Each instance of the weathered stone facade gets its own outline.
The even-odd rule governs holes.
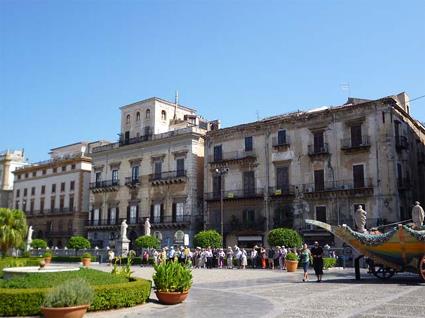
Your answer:
[[[86,235],[84,224],[88,216],[89,200],[89,192],[88,188],[90,180],[91,164],[91,158],[86,155],[90,145],[87,141],[74,144],[50,150],[51,159],[19,168],[14,171],[15,178],[13,194],[13,208],[20,209],[26,213],[28,225],[32,225],[34,231],[33,238],[45,239],[50,247],[63,248],[72,235]]]
[[[24,166],[28,164],[25,159],[23,150],[16,150],[12,151],[6,150],[0,153],[0,208],[12,208],[13,192],[13,188],[14,178],[13,171],[20,167]]]
[[[425,201],[425,127],[410,116],[408,96],[403,93],[373,101],[351,99],[344,105],[278,116],[251,123],[208,132],[205,151],[205,227],[220,230],[221,215],[220,201],[222,180],[218,174],[225,166],[223,195],[224,201],[224,231],[227,245],[240,245],[267,244],[265,236],[270,229],[283,226],[298,229],[308,241],[318,239],[330,242],[334,239],[326,233],[304,224],[304,219],[311,218],[334,224],[353,224],[353,213],[356,206],[361,204],[367,212],[367,227],[409,219],[411,207],[415,200]]]
[[[203,217],[202,203],[203,183],[204,136],[212,124],[207,122],[197,115],[195,110],[157,98],[151,98],[121,108],[121,136],[118,142],[92,149],[93,167],[90,188],[90,217],[87,224],[88,237],[98,247],[115,247],[115,243],[119,238],[121,221],[126,220],[128,226],[127,237],[131,240],[130,249],[135,248],[134,242],[137,237],[144,234],[144,223],[149,217],[151,226],[151,234],[160,239],[163,245],[184,244],[184,234],[188,234],[192,239],[193,234],[202,227]]]

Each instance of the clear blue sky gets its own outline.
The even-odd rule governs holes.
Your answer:
[[[195,108],[207,119],[221,119],[223,126],[256,120],[257,116],[262,117],[325,105],[338,105],[345,102],[348,92],[341,89],[341,83],[350,83],[352,96],[372,99],[407,91],[412,99],[425,94],[425,1],[246,1],[60,1],[0,0],[0,148],[25,148],[27,156],[31,161],[46,159],[49,149],[81,140],[116,139],[119,130],[120,116],[118,107],[153,96],[173,100],[175,89],[179,90],[181,103]],[[411,104],[412,113],[418,120],[425,121],[425,97]]]

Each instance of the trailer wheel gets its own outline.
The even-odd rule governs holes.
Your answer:
[[[421,259],[419,263],[419,273],[420,277],[424,283],[425,281],[425,254]]]
[[[378,264],[374,264],[372,267],[372,272],[377,278],[384,279],[388,279],[392,277],[396,272],[395,269]]]

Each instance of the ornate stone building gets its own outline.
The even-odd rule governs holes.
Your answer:
[[[223,226],[227,245],[241,245],[266,244],[265,235],[270,229],[283,226],[298,229],[308,242],[317,239],[326,242],[334,240],[329,234],[304,223],[307,217],[333,224],[353,224],[353,213],[356,206],[362,204],[367,213],[367,227],[408,219],[414,200],[425,201],[425,126],[410,116],[408,96],[403,93],[375,100],[349,99],[346,104],[336,107],[324,107],[304,112],[297,112],[268,118],[255,122],[208,132],[206,138],[205,159],[205,215],[206,227],[221,230],[221,194],[223,194]]]
[[[23,150],[16,150],[12,151],[6,150],[0,153],[0,208],[12,208],[14,175],[13,171],[18,168],[24,166],[28,164],[25,159]]]
[[[86,155],[91,145],[86,141],[51,149],[49,160],[31,164],[14,170],[15,179],[13,193],[13,207],[22,210],[26,213],[28,225],[32,225],[34,230],[33,238],[41,238],[47,240],[48,246],[53,247],[63,248],[69,238],[74,235],[85,235],[84,223],[88,216],[89,204],[89,187],[91,167],[91,158]]]
[[[219,124],[215,122],[209,123],[197,115],[195,110],[155,97],[121,107],[121,131],[119,141],[93,148],[92,153],[93,163],[90,187],[90,216],[87,224],[88,238],[99,247],[114,247],[115,242],[119,237],[121,221],[126,220],[128,227],[127,237],[131,240],[130,248],[134,248],[134,240],[139,236],[144,234],[144,223],[149,217],[151,225],[151,234],[160,239],[163,245],[183,244],[185,233],[191,238],[196,231],[202,227],[204,138],[206,131]]]

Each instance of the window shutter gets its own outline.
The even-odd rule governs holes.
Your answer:
[[[116,207],[116,211],[115,214],[116,212],[115,217],[115,224],[119,224],[119,209],[120,208]]]
[[[101,224],[100,223],[102,219],[102,208],[99,208],[99,217],[98,221],[99,223],[97,224]]]
[[[154,223],[154,205],[151,205],[150,218],[152,223],[153,221]]]
[[[173,203],[172,206],[172,222],[176,222],[176,203]]]
[[[139,205],[137,205],[136,208],[136,223],[139,223]]]
[[[164,204],[161,204],[160,211],[160,220],[161,224],[163,222],[164,210]]]
[[[127,208],[127,221],[130,222],[130,205],[128,205]]]
[[[107,219],[107,223],[110,224],[111,216],[111,208],[108,208]]]

